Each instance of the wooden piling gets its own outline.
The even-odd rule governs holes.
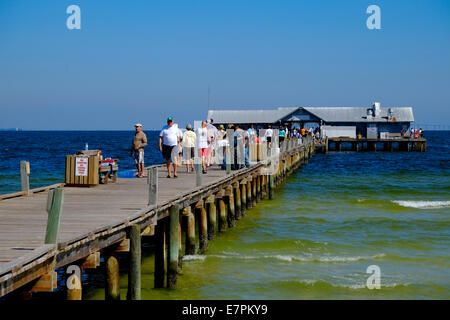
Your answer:
[[[235,219],[238,220],[241,218],[241,194],[239,186],[239,183],[235,183],[233,186],[234,208],[235,206]]]
[[[180,274],[182,273],[182,260],[183,256],[182,245],[182,232],[181,221],[181,217],[179,218],[178,235],[178,266],[177,273]]]
[[[56,244],[58,238],[62,208],[64,200],[64,189],[58,188],[49,191],[48,195],[47,204],[47,208],[48,216],[46,232],[45,240],[45,244]]]
[[[235,214],[234,199],[232,187],[225,196],[225,200],[227,207],[228,211],[227,215],[228,227],[231,228],[235,226]]]
[[[130,226],[129,230],[130,248],[130,253],[128,279],[128,285],[127,300],[141,300],[141,230],[140,225],[137,224]]]
[[[252,193],[252,185],[250,180],[248,180],[246,186],[246,191],[247,189],[246,195],[247,199],[246,206],[247,204],[247,209],[249,209],[253,206]]]
[[[185,254],[188,255],[194,255],[196,251],[196,245],[195,224],[195,216],[194,214],[190,212],[190,206],[189,208],[189,212],[187,216],[187,230],[186,235]]]
[[[179,215],[180,207],[178,203],[176,203],[171,206],[170,210],[169,221],[169,256],[167,268],[167,287],[170,289],[175,289],[177,286],[177,280],[179,257],[179,238],[178,240],[179,232]]]
[[[257,183],[257,179],[255,175],[252,180],[252,205],[253,207],[256,206],[257,200],[257,189],[256,185]]]
[[[270,174],[269,177],[269,199],[273,199],[274,197],[274,178],[272,174]]]
[[[106,282],[105,289],[105,300],[120,300],[120,287],[119,282],[120,278],[119,273],[119,264],[117,259],[112,252],[108,252],[105,257],[105,263],[106,265],[105,270],[106,274],[105,278]]]
[[[199,253],[202,253],[201,254],[206,252],[208,247],[207,220],[207,213],[203,203],[203,201],[199,201],[199,202],[196,206],[196,214],[199,220]]]
[[[247,204],[246,187],[246,183],[245,181],[240,183],[241,193],[241,216],[244,217],[246,212]]]
[[[261,199],[261,180],[260,175],[257,175],[256,180],[256,202],[259,203]]]
[[[208,240],[214,240],[215,236],[216,223],[217,217],[217,210],[214,197],[211,197],[211,196],[206,199],[205,204],[207,205],[208,215],[208,228],[207,226],[208,234]]]
[[[165,219],[161,219],[157,224],[155,228],[155,260],[154,283],[154,288],[164,288],[165,278],[166,254],[166,223]]]
[[[67,284],[66,282],[67,287],[66,298],[68,300],[82,300],[82,284],[78,274],[76,273],[72,273],[67,280]],[[76,266],[69,266],[66,272],[70,273],[71,271],[69,268],[74,267]],[[75,267],[78,268],[78,266]]]
[[[219,199],[218,201],[219,207],[219,228],[219,232],[225,232],[226,228],[227,220],[227,210],[225,202],[223,199]]]

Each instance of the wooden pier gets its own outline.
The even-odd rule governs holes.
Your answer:
[[[81,275],[84,269],[98,267],[102,256],[106,267],[105,282],[105,299],[120,299],[119,278],[118,254],[129,254],[128,300],[140,300],[141,283],[140,276],[141,249],[141,236],[153,236],[155,244],[155,264],[154,287],[176,288],[183,255],[207,252],[208,241],[214,240],[216,232],[224,232],[235,225],[236,221],[245,217],[246,211],[265,198],[273,199],[273,190],[283,179],[307,161],[315,153],[312,139],[307,139],[301,144],[294,139],[285,144],[276,158],[267,157],[247,168],[231,171],[212,168],[199,180],[195,173],[187,173],[184,166],[180,168],[177,179],[167,179],[165,167],[161,165],[146,168],[149,178],[118,179],[117,183],[88,188],[67,187],[61,184],[30,190],[23,187],[24,191],[0,196],[0,297],[16,292],[30,298],[32,292],[52,291],[58,287],[56,268],[65,268],[68,275],[66,283],[67,299],[82,299]],[[276,171],[267,170],[277,162]],[[21,176],[26,180],[26,170],[25,166]],[[196,222],[199,226],[197,235],[195,227]]]
[[[412,152],[410,151],[421,152],[426,152],[426,138],[411,139],[409,138],[369,139],[365,138],[357,139],[346,137],[340,137],[338,138],[327,138],[321,143],[316,145],[316,152],[326,153],[329,151],[353,151],[357,152],[362,151],[386,151],[388,152],[401,151]]]

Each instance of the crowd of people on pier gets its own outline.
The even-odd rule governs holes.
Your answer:
[[[257,145],[263,142],[267,145],[267,151],[270,151],[275,141],[281,146],[289,139],[300,140],[307,136],[320,140],[320,130],[311,128],[290,128],[286,126],[279,126],[275,127],[270,125],[266,128],[257,128],[262,130],[257,130],[253,124],[244,129],[238,124],[228,124],[226,130],[223,124],[215,126],[212,118],[204,121],[195,129],[188,123],[183,133],[172,117],[167,117],[167,123],[159,133],[159,149],[165,161],[167,172],[167,178],[178,178],[178,167],[184,163],[188,172],[196,172],[195,164],[198,164],[204,175],[213,164],[218,164],[222,169],[226,169],[227,161],[231,162],[232,169],[239,169],[250,166],[250,148],[252,144]],[[144,149],[148,144],[147,138],[142,129],[142,124],[137,122],[132,142],[131,154],[137,169],[136,177],[144,177]],[[233,150],[232,154],[234,159],[227,159],[227,152],[231,147]]]
[[[423,138],[424,132],[422,128],[418,128],[412,127],[409,129],[409,132],[405,129],[403,127],[401,133],[402,137],[408,137],[416,139]]]

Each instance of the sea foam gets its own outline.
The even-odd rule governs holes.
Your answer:
[[[398,205],[405,207],[420,209],[433,209],[450,207],[450,201],[422,201],[402,200],[393,200],[392,202]]]

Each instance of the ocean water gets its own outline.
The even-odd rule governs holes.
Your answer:
[[[101,149],[104,158],[110,157],[119,159],[119,170],[133,169],[134,165],[129,152],[134,131],[23,131],[21,132],[0,132],[0,194],[20,191],[20,160],[30,161],[31,172],[30,179],[30,187],[34,188],[64,181],[65,167],[65,155],[74,154],[79,150],[84,150],[86,142],[89,149]],[[162,163],[163,159],[158,149],[158,131],[145,131],[150,145],[146,148],[145,161],[147,165]]]
[[[275,199],[262,201],[231,229],[210,243],[206,255],[184,256],[183,273],[179,277],[177,290],[153,289],[154,261],[151,244],[144,243],[142,272],[142,299],[450,299],[450,132],[427,132],[428,148],[426,153],[404,152],[331,152],[326,155],[319,153],[275,190]],[[99,141],[108,140],[108,148],[102,145],[104,149],[120,158],[124,164],[127,160],[126,149],[130,133],[66,133],[65,143],[52,144],[47,147],[49,141],[33,142],[30,146],[25,138],[21,144],[21,153],[12,160],[4,157],[12,152],[2,152],[0,163],[0,190],[11,192],[14,186],[11,170],[23,155],[44,150],[40,157],[42,171],[49,172],[64,165],[54,160],[49,165],[44,155],[48,147],[59,154],[84,146],[84,140]],[[103,276],[99,270],[90,270],[83,278],[83,294],[85,299],[104,299]],[[381,289],[370,290],[365,286],[368,278],[367,268],[373,265],[379,266]],[[121,262],[124,268],[121,278],[122,298],[126,297],[127,276],[124,257]],[[159,153],[148,150],[149,161],[160,162]],[[0,150],[10,146],[0,133]],[[46,184],[47,180],[35,179],[34,184]],[[61,176],[61,172],[54,172],[55,179]],[[9,140],[17,143],[14,137]],[[66,143],[70,140],[72,148]]]

